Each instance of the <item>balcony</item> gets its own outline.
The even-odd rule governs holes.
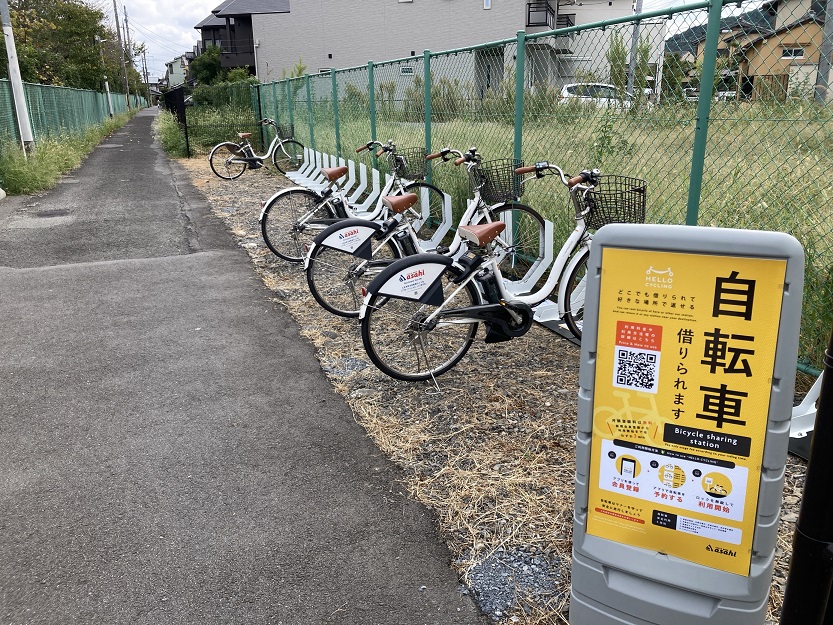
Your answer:
[[[556,21],[556,12],[550,4],[548,0],[540,0],[527,3],[527,14],[526,27],[545,27],[549,29],[554,29]]]

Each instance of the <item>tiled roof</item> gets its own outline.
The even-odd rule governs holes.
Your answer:
[[[226,0],[211,12],[218,17],[232,17],[245,15],[262,14],[287,13],[290,11],[290,4],[289,0]]]
[[[211,14],[195,26],[193,27],[196,29],[200,29],[206,27],[221,27],[225,26],[225,19],[217,17],[213,14]]]

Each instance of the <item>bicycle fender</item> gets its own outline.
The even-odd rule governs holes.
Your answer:
[[[348,253],[363,259],[370,259],[372,255],[372,238],[381,228],[381,224],[361,219],[347,219],[338,222],[327,228],[314,238],[314,245],[327,247]]]
[[[566,301],[566,293],[568,286],[567,281],[567,277],[570,276],[574,268],[581,260],[587,247],[582,245],[570,260],[562,272],[559,281],[559,285],[557,294],[558,298],[557,303],[559,316],[563,319],[565,312],[564,302]]]
[[[441,304],[444,299],[442,288],[441,275],[454,263],[451,258],[436,254],[417,254],[396,261],[380,273],[367,287],[368,293],[384,295],[392,298],[416,301],[426,304],[437,305]]]

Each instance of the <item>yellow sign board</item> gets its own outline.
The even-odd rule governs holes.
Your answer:
[[[602,254],[587,533],[624,544],[648,549],[739,575],[749,574],[761,469],[787,260],[625,249],[605,247]]]

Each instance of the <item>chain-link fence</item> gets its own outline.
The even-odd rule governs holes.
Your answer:
[[[354,149],[372,139],[392,139],[401,147],[477,147],[485,161],[506,158],[555,162],[572,174],[589,167],[648,180],[648,222],[785,231],[803,243],[807,258],[801,357],[818,367],[833,318],[831,222],[826,207],[832,195],[833,147],[829,79],[833,42],[833,25],[826,22],[827,5],[816,0],[785,0],[777,3],[743,2],[724,6],[719,2],[704,1],[676,8],[512,38],[463,49],[440,52],[260,85],[253,101],[274,107],[274,117],[294,121],[296,138],[318,150],[346,158],[355,157]],[[554,182],[538,181],[528,184],[522,199],[555,223],[558,241],[574,227],[565,190]],[[457,215],[471,193],[464,173],[449,163],[433,164],[428,172],[433,182],[453,195]]]
[[[36,84],[24,83],[24,92],[31,122],[33,135],[36,142],[45,138],[84,133],[86,129],[100,124],[109,118],[107,94],[87,90]],[[7,139],[16,142],[20,140],[11,85],[7,79],[1,79],[0,84],[0,132],[4,133]],[[111,99],[114,115],[127,110],[127,101],[124,95],[113,93]],[[131,107],[140,108],[146,105],[144,99],[131,95]]]

